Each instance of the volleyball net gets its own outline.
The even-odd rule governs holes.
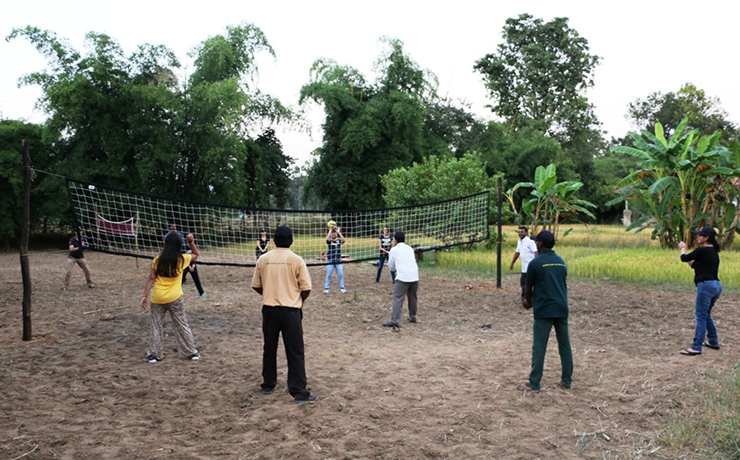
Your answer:
[[[415,206],[366,210],[320,211],[263,209],[211,204],[149,195],[71,179],[66,179],[67,189],[77,225],[85,231],[91,250],[132,257],[153,258],[162,250],[165,235],[173,223],[182,235],[193,234],[200,253],[198,264],[245,266],[255,266],[257,259],[257,241],[264,227],[270,240],[277,225],[288,225],[292,230],[294,239],[291,249],[303,258],[308,265],[326,265],[328,222],[335,221],[345,239],[341,249],[343,262],[348,263],[379,259],[379,236],[383,227],[388,227],[392,236],[398,230],[405,232],[406,243],[418,251],[435,250],[484,241],[488,236],[489,191],[460,198]],[[274,242],[270,241],[269,249],[275,248]]]

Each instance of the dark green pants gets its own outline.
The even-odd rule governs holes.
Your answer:
[[[529,381],[530,385],[533,390],[539,390],[544,367],[545,356],[550,333],[550,330],[554,327],[555,329],[562,369],[561,384],[567,388],[570,388],[572,382],[573,362],[568,330],[568,318],[534,319],[533,330],[532,365]]]

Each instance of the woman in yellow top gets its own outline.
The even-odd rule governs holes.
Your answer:
[[[154,286],[149,305],[150,309],[150,327],[149,350],[144,359],[150,363],[156,363],[164,358],[163,352],[162,327],[165,313],[169,311],[173,321],[179,355],[194,360],[198,360],[200,355],[195,347],[194,339],[186,318],[181,281],[183,270],[198,258],[199,252],[194,242],[193,234],[187,234],[186,241],[193,254],[181,254],[182,242],[181,236],[177,232],[172,232],[166,236],[164,247],[161,253],[154,258],[141,303],[142,308],[147,309],[147,297]]]

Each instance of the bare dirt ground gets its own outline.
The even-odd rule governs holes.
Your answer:
[[[689,346],[693,331],[693,292],[688,272],[686,289],[670,292],[590,281],[570,280],[570,330],[575,360],[574,388],[559,389],[560,365],[553,333],[550,339],[542,392],[521,392],[515,387],[527,379],[530,363],[532,314],[518,307],[518,276],[505,277],[504,290],[494,289],[496,280],[422,268],[419,292],[419,324],[404,324],[399,333],[380,326],[389,319],[392,287],[387,270],[380,285],[374,284],[375,267],[365,264],[345,266],[348,294],[340,295],[334,278],[330,295],[322,295],[324,268],[310,268],[315,288],[305,307],[304,322],[308,384],[321,399],[316,403],[296,405],[285,388],[286,366],[281,344],[278,364],[281,374],[276,392],[266,397],[260,393],[262,347],[260,297],[250,289],[252,268],[200,266],[200,273],[209,299],[199,298],[191,281],[184,288],[189,321],[203,359],[196,362],[177,358],[173,336],[166,337],[166,360],[155,364],[146,363],[148,316],[139,306],[149,262],[127,258],[89,252],[87,258],[99,289],[87,289],[82,273],[76,266],[69,292],[60,292],[66,254],[35,252],[31,257],[33,284],[33,341],[22,342],[22,286],[17,253],[0,256],[0,459],[459,459],[692,458],[691,452],[672,452],[658,444],[658,432],[670,412],[694,411],[691,392],[703,378],[736,363],[740,331],[740,311],[736,294],[724,294],[714,311],[722,342],[722,351],[707,350],[699,357],[680,357],[678,351]]]

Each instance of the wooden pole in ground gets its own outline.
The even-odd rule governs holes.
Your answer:
[[[23,289],[22,306],[23,330],[22,341],[30,341],[32,338],[31,304],[32,296],[32,285],[30,273],[29,248],[30,230],[30,193],[32,173],[29,150],[29,141],[23,138],[22,145],[23,179],[22,198],[22,221],[21,232],[20,259]]]
[[[100,238],[100,217],[98,213],[97,206],[97,202],[95,202],[94,205],[95,218],[96,230],[96,247],[98,248],[102,247],[101,241]],[[97,260],[100,260],[100,253],[98,252],[97,256]]]
[[[136,261],[136,265],[137,271],[139,268],[139,262],[138,258],[139,250],[138,244],[139,222],[139,211],[136,212],[135,231],[135,241]]]
[[[497,197],[497,267],[497,288],[501,289],[502,285],[501,256],[502,258],[502,212],[502,179],[500,175],[498,178]]]

